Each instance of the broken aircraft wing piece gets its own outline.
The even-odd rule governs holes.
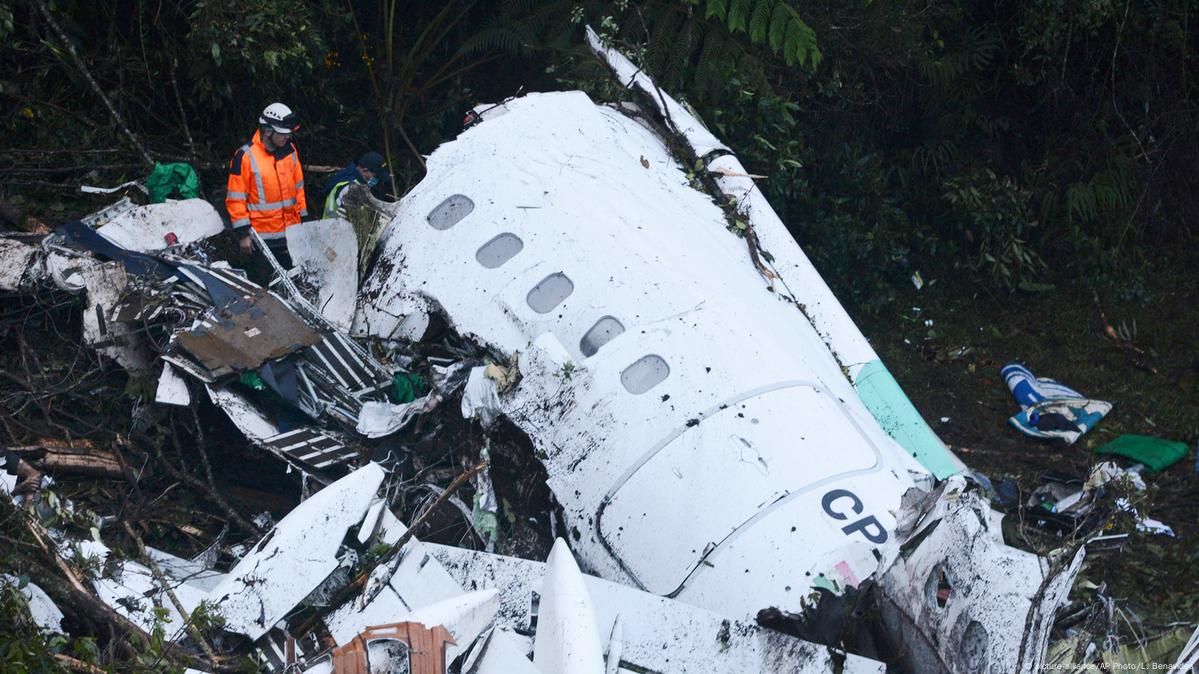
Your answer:
[[[254,547],[229,573],[225,580],[209,594],[209,599],[220,605],[227,629],[256,640],[265,634],[338,567],[337,553],[347,530],[360,522],[384,478],[384,470],[375,464],[368,464],[302,502]]]
[[[618,621],[621,625],[619,661],[623,671],[638,671],[642,668],[666,674],[702,671],[712,674],[737,674],[748,672],[791,673],[795,674],[838,671],[836,662],[843,656],[827,648],[745,622],[587,575],[579,575],[592,608],[597,632],[610,657],[611,634]],[[523,633],[534,623],[540,636],[546,617],[546,594],[557,585],[547,564],[447,546],[424,544],[425,549],[464,587],[495,587],[501,590],[502,607],[497,623],[508,629]],[[881,663],[848,654],[842,671],[863,674],[885,671]]]
[[[558,542],[548,564],[411,540],[406,542],[400,563],[380,593],[363,607],[353,600],[331,613],[326,620],[330,635],[342,647],[375,625],[420,622],[427,628],[446,625],[457,643],[447,649],[447,661],[463,651],[481,672],[494,671],[565,672],[604,671],[604,661],[611,663],[613,625],[621,621],[620,652],[615,654],[622,671],[652,671],[668,674],[695,672],[739,674],[751,671],[773,674],[823,673],[836,671],[882,674],[883,664],[849,655],[840,671],[836,663],[844,656],[830,649],[682,603],[580,573],[563,541]],[[406,529],[385,507],[378,526],[380,541],[395,543]],[[499,594],[463,594],[463,588],[495,588]],[[524,641],[520,634],[533,634],[532,645]],[[498,661],[506,662],[506,668],[490,669]],[[492,632],[471,643],[493,625]]]

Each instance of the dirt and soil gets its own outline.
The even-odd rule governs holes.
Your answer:
[[[1185,459],[1157,475],[1145,475],[1148,491],[1130,496],[1138,509],[1174,528],[1176,538],[1136,532],[1130,517],[1117,518],[1110,531],[1132,534],[1122,545],[1103,551],[1091,551],[1082,575],[1095,585],[1106,583],[1108,595],[1127,604],[1145,621],[1163,624],[1199,617],[1199,481],[1195,452],[1199,428],[1199,279],[1193,272],[1199,259],[1194,251],[1179,251],[1174,257],[1157,261],[1141,278],[1113,288],[1086,278],[1058,279],[1053,290],[1031,294],[996,293],[979,284],[951,276],[932,279],[921,291],[907,286],[891,312],[854,317],[925,419],[969,466],[996,481],[1012,480],[1019,486],[1021,503],[1049,472],[1085,478],[1099,459],[1093,449],[1123,434],[1141,434],[1186,442],[1192,449]],[[1046,442],[1019,433],[1006,422],[1018,409],[999,372],[1004,363],[1022,362],[1039,377],[1055,378],[1090,397],[1113,402],[1113,411],[1072,446]],[[1060,535],[1032,527],[1011,543],[1043,552],[1064,542]],[[1009,519],[1019,519],[1019,508],[1008,508]],[[1117,340],[1108,335],[1109,324]]]

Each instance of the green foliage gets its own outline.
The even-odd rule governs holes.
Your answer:
[[[1073,183],[1067,186],[1065,200],[1068,217],[1082,221],[1092,221],[1109,214],[1117,213],[1130,206],[1132,185],[1129,162],[1125,157],[1117,156],[1113,167],[1095,173],[1087,180]]]
[[[705,18],[723,22],[732,34],[747,34],[753,44],[768,44],[773,54],[780,55],[787,66],[808,65],[813,69],[819,66],[821,58],[815,32],[785,0],[706,0],[704,11]]]
[[[983,169],[947,180],[942,198],[951,206],[946,216],[951,220],[950,226],[957,229],[966,243],[966,247],[973,250],[971,267],[976,270],[983,270],[997,283],[1009,289],[1021,286],[1030,288],[1038,275],[1046,269],[1046,264],[1029,244],[1027,234],[1037,223],[1028,216],[1029,193],[1019,189],[1011,178],[998,178],[991,170]]]
[[[303,2],[285,3],[249,3],[232,0],[196,0],[188,16],[191,26],[186,39],[196,95],[206,103],[223,103],[240,99],[250,92],[256,93],[251,106],[258,109],[283,92],[299,90],[321,62],[325,53],[323,34],[317,27],[310,7]]]
[[[27,599],[21,591],[29,582],[28,578],[21,576],[14,585],[0,576],[0,665],[5,672],[19,672],[31,674],[69,672],[67,668],[54,658],[55,654],[64,654],[90,664],[96,664],[99,654],[93,639],[69,639],[63,635],[43,632],[31,617]]]

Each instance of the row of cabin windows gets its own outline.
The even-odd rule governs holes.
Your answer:
[[[643,394],[669,377],[669,366],[660,356],[649,354],[637,360],[621,372],[621,383],[631,394]],[[558,272],[546,277],[536,284],[526,296],[526,302],[536,313],[547,314],[573,293],[574,284],[564,273]],[[523,241],[513,233],[506,232],[498,235],[480,246],[475,255],[476,261],[487,270],[499,268],[518,254],[523,248]],[[429,225],[438,230],[446,230],[454,226],[474,210],[474,202],[464,195],[457,194],[449,197],[436,206],[426,217]],[[587,357],[594,355],[604,345],[625,331],[623,324],[613,316],[603,316],[582,337],[579,344],[580,351]]]

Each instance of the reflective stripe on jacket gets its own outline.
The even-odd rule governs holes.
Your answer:
[[[322,218],[332,218],[337,214],[338,202],[339,198],[345,187],[355,181],[352,180],[343,180],[333,185],[326,198]]]
[[[256,132],[251,142],[239,149],[230,162],[226,206],[234,228],[252,226],[264,238],[278,238],[284,236],[285,228],[298,222],[307,214],[303,172],[294,146],[289,146],[288,151],[274,153],[267,151],[260,137],[260,132]]]

